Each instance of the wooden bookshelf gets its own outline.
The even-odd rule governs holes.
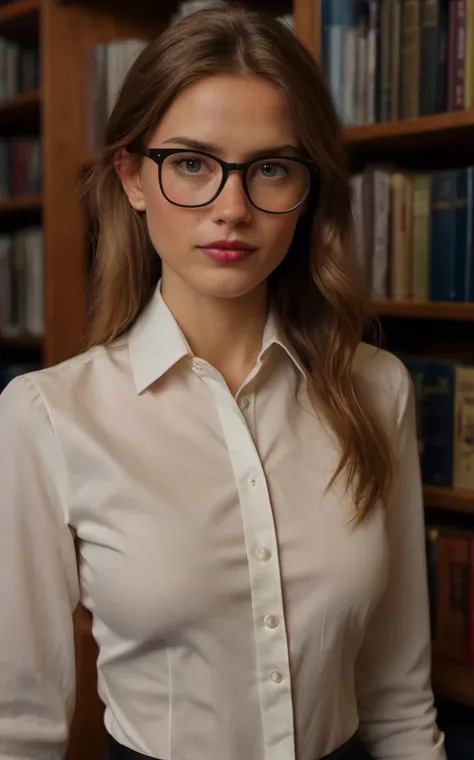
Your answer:
[[[474,491],[458,490],[454,490],[449,488],[434,486],[424,486],[424,501],[426,507],[432,507],[466,513],[474,515]]]
[[[6,346],[17,349],[37,350],[41,350],[43,343],[43,337],[26,334],[14,335],[7,335],[0,333],[0,346]]]
[[[376,146],[382,142],[386,145],[417,145],[426,149],[427,141],[434,141],[438,144],[441,139],[452,138],[453,134],[458,138],[474,134],[474,109],[455,111],[408,119],[344,128],[343,132],[344,140],[348,146]]]
[[[19,41],[30,41],[34,38],[38,31],[39,21],[39,17],[42,6],[42,0],[13,0],[5,5],[0,7],[0,35],[15,39]]]
[[[408,301],[383,300],[374,302],[374,310],[380,316],[389,316],[422,319],[456,320],[469,321],[474,320],[474,303],[434,302]]]
[[[445,698],[453,700],[474,707],[474,666],[459,662],[438,658],[433,658],[432,679],[434,691]]]
[[[19,197],[3,198],[5,199],[0,198],[0,213],[4,214],[7,213],[11,213],[34,210],[40,210],[42,206],[42,196],[17,196]]]
[[[0,100],[0,128],[3,133],[11,133],[14,131],[17,133],[38,133],[40,124],[41,91],[33,91],[17,95],[8,99]]]

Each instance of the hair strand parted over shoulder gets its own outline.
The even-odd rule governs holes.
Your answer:
[[[386,493],[392,473],[392,448],[380,421],[356,391],[352,363],[367,324],[369,310],[366,290],[354,263],[350,187],[341,132],[331,97],[315,59],[284,24],[260,13],[232,6],[196,12],[168,28],[162,35],[147,46],[129,72],[108,121],[103,151],[88,181],[87,194],[92,219],[98,222],[99,229],[94,272],[93,310],[88,345],[107,344],[129,329],[150,299],[160,275],[160,261],[149,239],[145,218],[130,206],[114,168],[119,151],[137,139],[147,142],[176,96],[185,88],[209,76],[230,73],[261,76],[280,87],[288,99],[302,148],[320,169],[320,187],[310,196],[306,214],[300,219],[288,255],[269,278],[270,299],[307,374],[319,409],[341,444],[341,459],[330,485],[343,475],[354,493],[358,522]]]

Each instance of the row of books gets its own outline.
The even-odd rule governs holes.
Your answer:
[[[94,46],[88,51],[86,61],[86,102],[85,106],[86,120],[86,138],[88,150],[93,151],[101,147],[106,122],[128,70],[146,45],[146,40],[132,38]],[[192,0],[180,4],[171,20],[173,22],[201,9],[223,5],[219,0]],[[290,28],[294,27],[293,14],[287,14],[279,17],[280,21],[287,24]]]
[[[460,361],[402,355],[401,358],[405,364],[413,380],[416,401],[418,445],[423,482],[427,485],[443,486],[462,489],[474,490],[474,367]]]
[[[42,183],[42,148],[41,139],[36,137],[21,137],[23,138],[0,139],[0,198],[24,195],[36,195],[41,193]]]
[[[229,5],[223,0],[182,0],[177,6],[170,20],[171,24],[193,13],[204,9]],[[278,17],[280,21],[282,21],[287,24],[290,28],[294,29],[294,18],[292,13],[287,13]]]
[[[21,93],[34,90],[39,87],[40,71],[38,49],[24,46],[0,36],[0,100],[4,100]]]
[[[362,173],[351,177],[357,257],[376,299],[392,298],[399,301],[418,300],[474,302],[473,226],[474,222],[474,167],[425,173],[410,172],[386,165],[371,165]]]
[[[468,0],[321,0],[321,61],[341,119],[346,126],[351,126],[413,117],[447,111],[474,107],[474,5]]]
[[[139,39],[128,39],[95,45],[87,52],[86,69],[86,136],[88,149],[97,150],[103,143],[103,135],[108,116],[112,108],[121,86],[130,67],[146,45],[146,41]]]
[[[433,654],[437,656],[464,663],[474,665],[474,532],[466,529],[458,529],[452,526],[438,525],[430,520],[426,526],[426,540],[427,562]]]
[[[41,336],[44,332],[44,289],[43,266],[43,233],[41,227],[29,227],[9,235],[0,235],[0,335],[11,336],[27,334]]]

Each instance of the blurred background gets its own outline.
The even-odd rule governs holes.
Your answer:
[[[246,4],[269,12],[291,27],[321,63],[340,117],[350,170],[358,257],[373,294],[373,311],[382,324],[385,347],[401,356],[414,380],[417,401],[419,452],[423,476],[426,514],[426,557],[429,577],[433,650],[433,680],[441,727],[446,731],[449,760],[474,759],[474,44],[474,0],[247,0]],[[0,390],[16,374],[62,361],[80,350],[87,322],[88,293],[94,241],[80,198],[79,182],[97,158],[108,113],[127,70],[146,42],[180,17],[217,2],[159,0],[0,0]],[[95,696],[95,650],[88,618],[79,611],[76,623],[78,698],[68,760],[101,760],[104,751],[100,704]]]

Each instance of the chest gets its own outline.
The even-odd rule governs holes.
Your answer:
[[[77,467],[72,479],[72,522],[80,542],[80,574],[85,597],[109,627],[124,636],[146,639],[171,637],[190,627],[212,625],[217,618],[242,619],[251,615],[252,585],[251,565],[260,550],[272,547],[265,583],[281,583],[289,616],[304,608],[308,621],[332,610],[331,619],[366,616],[382,592],[386,562],[384,511],[379,507],[357,528],[351,521],[354,505],[341,486],[326,490],[339,455],[314,418],[309,418],[301,408],[280,416],[261,405],[248,421],[236,408],[227,424],[211,404],[197,417],[184,408],[148,410],[141,416],[125,414],[112,425],[85,431],[74,456]]]

